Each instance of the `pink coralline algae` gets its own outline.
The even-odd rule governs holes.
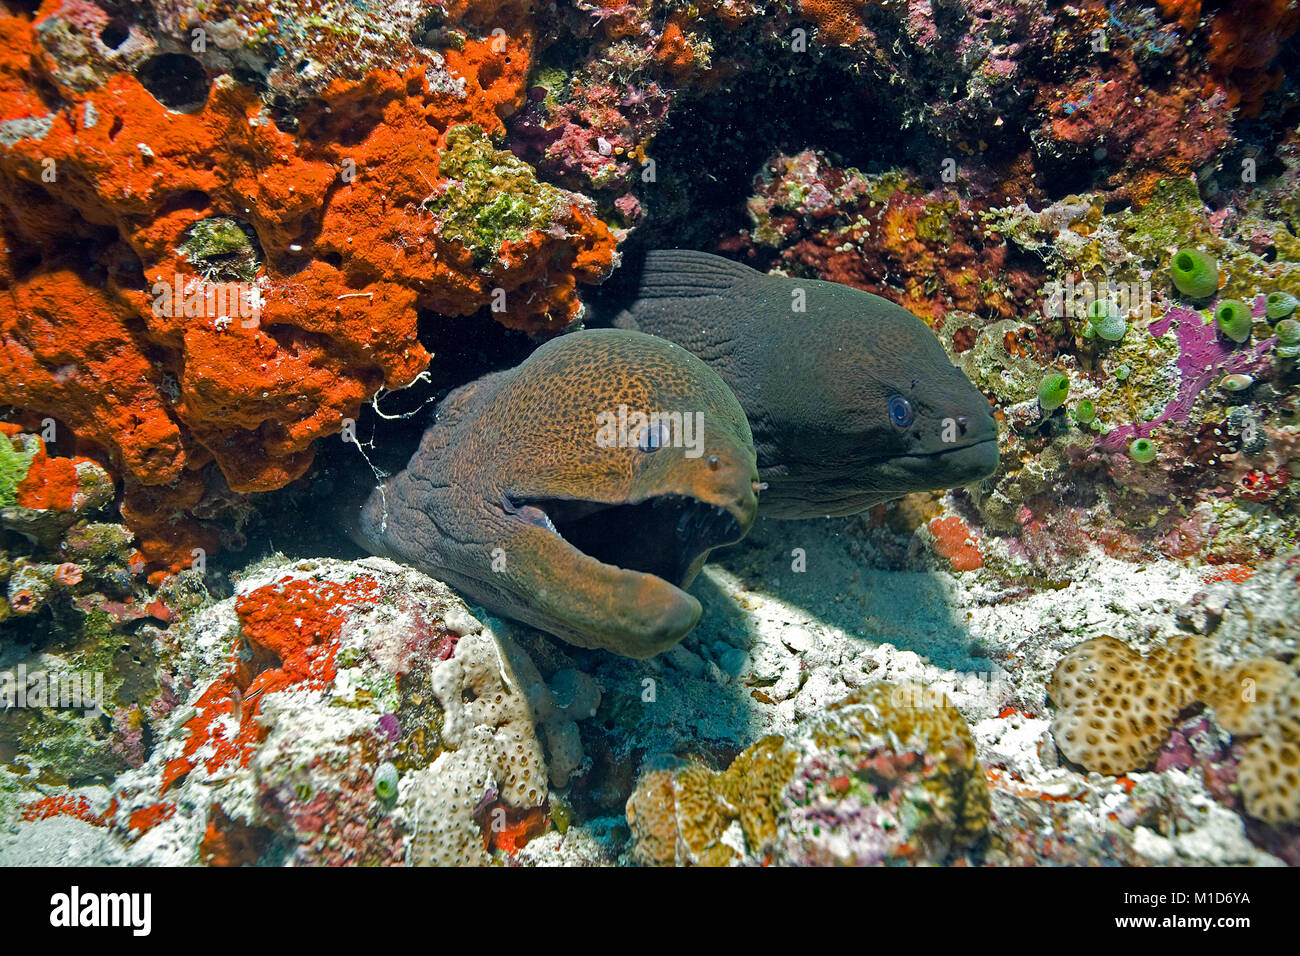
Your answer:
[[[401,735],[401,728],[397,717],[392,714],[385,714],[379,718],[379,728],[387,740],[393,742],[399,739]]]
[[[1233,374],[1258,374],[1270,364],[1269,354],[1275,341],[1272,337],[1246,349],[1232,348],[1220,338],[1215,324],[1206,322],[1198,312],[1176,306],[1147,329],[1153,337],[1159,338],[1166,334],[1174,322],[1179,351],[1177,366],[1180,378],[1177,396],[1152,420],[1118,427],[1099,440],[1099,447],[1108,452],[1120,451],[1136,438],[1149,437],[1158,426],[1167,422],[1186,422],[1198,397],[1217,376]]]

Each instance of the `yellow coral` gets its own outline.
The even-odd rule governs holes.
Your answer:
[[[1168,735],[1180,710],[1201,701],[1212,709],[1220,725],[1237,737],[1247,738],[1237,775],[1245,808],[1250,815],[1270,823],[1300,822],[1300,676],[1292,666],[1267,658],[1255,658],[1223,667],[1211,666],[1204,653],[1203,639],[1195,635],[1181,638],[1143,658],[1128,645],[1112,637],[1094,638],[1073,648],[1058,663],[1047,690],[1058,708],[1051,727],[1058,747],[1068,759],[1088,769],[1115,776],[1146,766]]]
[[[796,762],[796,755],[780,736],[772,735],[764,738],[741,753],[722,775],[717,788],[733,816],[739,820],[748,845],[753,850],[762,851],[775,839],[782,791],[792,776]]]
[[[719,796],[717,788],[721,775],[694,761],[681,761],[670,769],[657,769],[644,774],[627,803],[626,817],[633,836],[632,859],[640,865],[655,866],[686,865],[725,866],[737,857],[735,850],[721,842],[720,838],[735,817],[728,803]]]
[[[644,771],[627,805],[626,814],[633,838],[632,859],[642,865],[727,865],[738,859],[738,852],[723,838],[738,821],[748,855],[762,857],[774,849],[789,811],[785,794],[804,754],[846,753],[865,756],[876,750],[916,753],[925,766],[921,785],[928,810],[927,834],[943,845],[971,845],[988,830],[989,790],[966,722],[943,694],[935,694],[918,685],[881,682],[858,690],[814,718],[789,741],[779,736],[767,736],[740,753],[724,772],[715,772],[695,761],[680,761]]]
[[[674,773],[670,770],[655,770],[643,774],[626,805],[626,818],[633,837],[633,860],[645,866],[672,866],[676,861],[677,829],[674,793]]]

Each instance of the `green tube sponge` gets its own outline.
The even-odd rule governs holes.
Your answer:
[[[377,796],[386,801],[394,799],[397,795],[399,776],[397,769],[392,763],[386,762],[377,767],[374,777],[374,785]]]
[[[1092,304],[1087,311],[1091,331],[1096,335],[1104,340],[1112,342],[1120,341],[1126,333],[1129,324],[1112,301],[1105,299],[1099,299]]]
[[[1271,322],[1276,322],[1281,319],[1285,319],[1293,313],[1297,307],[1298,302],[1296,297],[1286,292],[1274,292],[1267,295],[1265,301],[1265,310],[1266,318]]]
[[[1196,298],[1203,298],[1214,294],[1218,287],[1218,271],[1217,260],[1207,253],[1194,249],[1182,249],[1173,258],[1170,268],[1171,277],[1174,285],[1183,294]]]
[[[1276,324],[1275,331],[1277,339],[1274,350],[1277,355],[1282,358],[1295,358],[1300,355],[1300,321],[1293,319],[1283,319]]]
[[[1052,373],[1045,377],[1039,386],[1038,395],[1039,405],[1043,412],[1050,413],[1062,405],[1068,396],[1069,386],[1068,377],[1062,373]]]
[[[1133,460],[1144,464],[1153,461],[1156,457],[1156,447],[1154,442],[1146,438],[1138,438],[1129,445],[1129,455]]]
[[[1219,329],[1224,336],[1239,344],[1246,342],[1250,338],[1252,321],[1250,308],[1243,301],[1232,299],[1221,300],[1215,310],[1215,315]]]
[[[1096,414],[1096,408],[1093,401],[1086,399],[1081,399],[1074,407],[1074,417],[1077,422],[1082,425],[1087,425],[1094,421]]]

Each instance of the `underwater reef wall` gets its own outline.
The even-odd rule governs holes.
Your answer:
[[[0,710],[0,857],[60,839],[93,862],[372,864],[1300,864],[1296,605],[1300,508],[1300,8],[1288,1],[775,0],[402,0],[369,4],[292,0],[0,0],[0,672],[101,674],[90,713],[38,699]],[[677,647],[642,663],[579,651],[509,622],[479,620],[445,585],[386,561],[280,557],[246,568],[236,554],[254,531],[333,522],[333,465],[358,453],[333,437],[394,391],[423,411],[441,391],[518,359],[516,352],[592,320],[622,261],[651,246],[704,248],[786,277],[835,281],[894,300],[923,319],[996,412],[998,472],[970,487],[907,496],[835,524],[763,522],[703,574],[701,625]],[[310,523],[275,494],[308,486],[318,495]],[[888,688],[914,687],[923,704],[898,712]],[[1244,681],[1264,690],[1255,708],[1235,697]],[[1116,709],[1138,700],[1139,732]]]
[[[471,36],[445,55],[380,42],[372,58],[357,55],[349,34],[368,35],[372,21],[306,26],[310,5],[236,4],[216,25],[180,5],[160,4],[117,19],[92,4],[48,3],[31,18],[0,17],[0,166],[5,254],[0,273],[4,299],[0,401],[60,421],[126,480],[124,513],[142,531],[145,554],[164,565],[186,560],[193,544],[216,548],[211,534],[170,524],[192,512],[205,491],[198,470],[215,461],[231,491],[245,493],[280,488],[310,467],[315,439],[336,433],[378,389],[409,386],[430,360],[417,334],[417,309],[462,316],[505,296],[501,321],[539,333],[560,331],[581,313],[574,284],[601,279],[613,265],[613,239],[585,198],[539,182],[530,168],[492,145],[505,116],[521,103],[532,38],[525,26],[505,40]],[[296,102],[294,113],[271,109],[235,66],[294,39],[305,45],[282,55],[261,82]]]
[[[440,344],[420,316],[485,316],[540,337],[557,333],[583,317],[579,285],[601,283],[617,263],[616,245],[637,233],[694,240],[764,267],[848,283],[893,298],[943,330],[953,310],[976,316],[947,331],[963,354],[992,319],[1027,322],[1008,348],[1043,361],[1070,360],[1069,329],[1032,318],[1053,279],[1146,281],[1176,249],[1211,236],[1237,241],[1266,263],[1258,223],[1190,212],[1181,235],[1144,242],[1139,261],[1101,242],[1115,217],[1168,208],[1171,185],[1196,176],[1216,210],[1257,180],[1232,184],[1238,162],[1260,165],[1260,187],[1294,160],[1295,138],[1255,145],[1237,139],[1244,118],[1275,118],[1289,88],[1284,53],[1298,18],[1285,2],[1232,6],[1011,2],[853,4],[725,0],[684,7],[662,2],[344,4],[326,12],[307,0],[229,0],[207,5],[53,0],[11,6],[0,19],[1,398],[33,424],[51,416],[70,433],[67,449],[94,456],[121,482],[120,507],[151,567],[172,569],[238,540],[230,522],[256,508],[238,501],[308,475],[321,437],[337,434],[375,394],[415,384]],[[709,220],[713,167],[753,178],[749,228],[734,232]],[[1296,290],[1288,273],[1266,268],[1252,288],[1225,289],[1225,296]],[[739,96],[773,105],[746,134],[736,119]],[[818,148],[822,144],[873,160],[865,171]],[[1125,465],[1092,456],[1089,465],[1128,480]],[[1032,204],[1035,223],[1013,211]]]

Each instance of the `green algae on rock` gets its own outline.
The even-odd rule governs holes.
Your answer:
[[[451,128],[446,135],[447,146],[438,172],[454,182],[425,199],[424,207],[438,219],[441,236],[460,242],[470,253],[476,266],[483,269],[499,255],[503,243],[522,241],[531,231],[548,229],[565,205],[573,201],[572,195],[538,180],[534,169],[507,150],[496,149],[480,127],[470,123]]]
[[[16,489],[26,476],[36,452],[34,448],[29,448],[26,440],[18,438],[23,445],[22,451],[15,448],[13,439],[6,435],[0,434],[0,507],[8,507],[16,502]]]
[[[224,217],[214,217],[198,221],[190,228],[178,251],[192,263],[205,281],[216,282],[253,282],[261,265],[261,255],[254,240],[250,236],[252,229],[240,224],[237,220]]]

